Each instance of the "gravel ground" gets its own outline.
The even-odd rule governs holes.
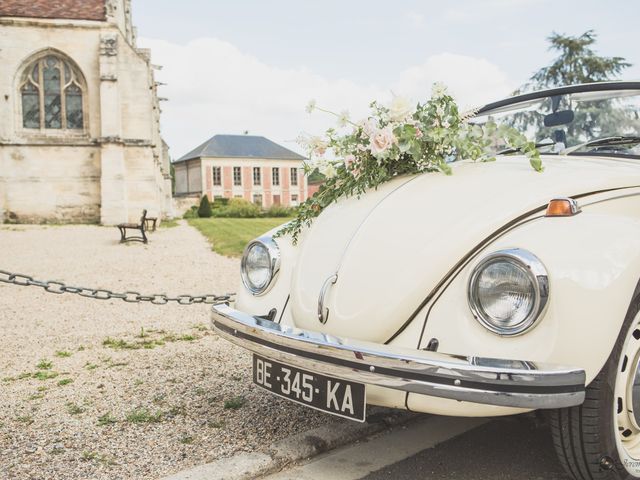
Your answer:
[[[209,331],[208,306],[129,304],[119,300],[99,301],[68,294],[54,295],[37,288],[0,284],[0,406],[0,478],[5,479],[153,479],[239,452],[265,449],[274,441],[335,420],[272,396],[251,385],[250,356]],[[117,229],[94,226],[13,226],[0,226],[0,269],[29,274],[39,279],[64,281],[68,284],[144,293],[193,294],[233,292],[239,282],[238,260],[222,257],[212,252],[202,236],[186,224],[152,233],[149,244],[119,244]]]

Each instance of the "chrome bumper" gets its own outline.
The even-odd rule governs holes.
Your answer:
[[[462,356],[396,347],[388,345],[352,340],[286,326],[241,312],[222,304],[213,306],[212,326],[220,336],[259,355],[294,366],[343,379],[426,395],[476,403],[533,409],[569,407],[581,404],[585,396],[585,373],[582,369],[524,361]]]

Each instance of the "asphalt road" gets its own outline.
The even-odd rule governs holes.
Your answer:
[[[556,457],[548,427],[532,415],[508,417],[494,420],[477,428],[417,454],[365,476],[362,480],[382,480],[427,479],[431,480],[450,479],[479,480],[569,480]]]
[[[412,480],[417,479],[440,480],[448,479],[465,480],[568,480],[557,460],[551,441],[550,433],[543,417],[529,414],[495,419],[465,419],[446,417],[427,417],[404,427],[399,427],[370,439],[348,446],[313,459],[307,464],[296,466],[266,478],[270,480]]]

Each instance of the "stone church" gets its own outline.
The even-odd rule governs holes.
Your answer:
[[[0,9],[0,222],[66,222],[111,224],[138,220],[143,209],[148,209],[149,215],[163,217],[170,213],[172,200],[168,150],[160,135],[160,110],[154,73],[149,51],[137,47],[135,30],[131,22],[131,0],[1,0]]]

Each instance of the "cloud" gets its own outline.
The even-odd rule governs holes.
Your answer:
[[[349,110],[354,119],[364,118],[371,100],[388,101],[392,92],[423,100],[429,96],[433,81],[445,81],[463,105],[475,105],[504,95],[513,89],[505,74],[498,67],[483,59],[446,53],[429,57],[422,63],[399,72],[394,83],[382,85],[374,83],[363,84],[344,78],[327,78],[304,67],[284,68],[266,64],[254,56],[246,54],[230,43],[214,38],[201,38],[183,45],[155,39],[140,39],[140,44],[152,50],[153,62],[164,67],[157,74],[157,79],[168,84],[161,87],[160,96],[170,99],[162,104],[162,125],[163,135],[171,148],[172,158],[178,158],[216,133],[241,133],[247,129],[251,134],[264,135],[289,148],[300,151],[294,140],[301,132],[320,133],[336,120],[320,113],[306,115],[305,106],[312,97],[320,105],[336,111]]]
[[[475,1],[471,2],[469,1],[456,3],[455,6],[447,8],[443,15],[444,21],[449,22],[460,22],[477,23],[482,20],[489,19],[495,20],[496,17],[514,9],[521,9],[534,6],[541,7],[542,4],[549,3],[550,0],[485,0],[481,2]]]
[[[517,87],[499,67],[484,59],[451,53],[442,53],[430,57],[420,65],[409,68],[400,73],[399,78],[393,86],[394,90],[418,99],[428,96],[433,83],[437,81],[445,83],[462,108],[470,108],[478,106],[507,95]]]

